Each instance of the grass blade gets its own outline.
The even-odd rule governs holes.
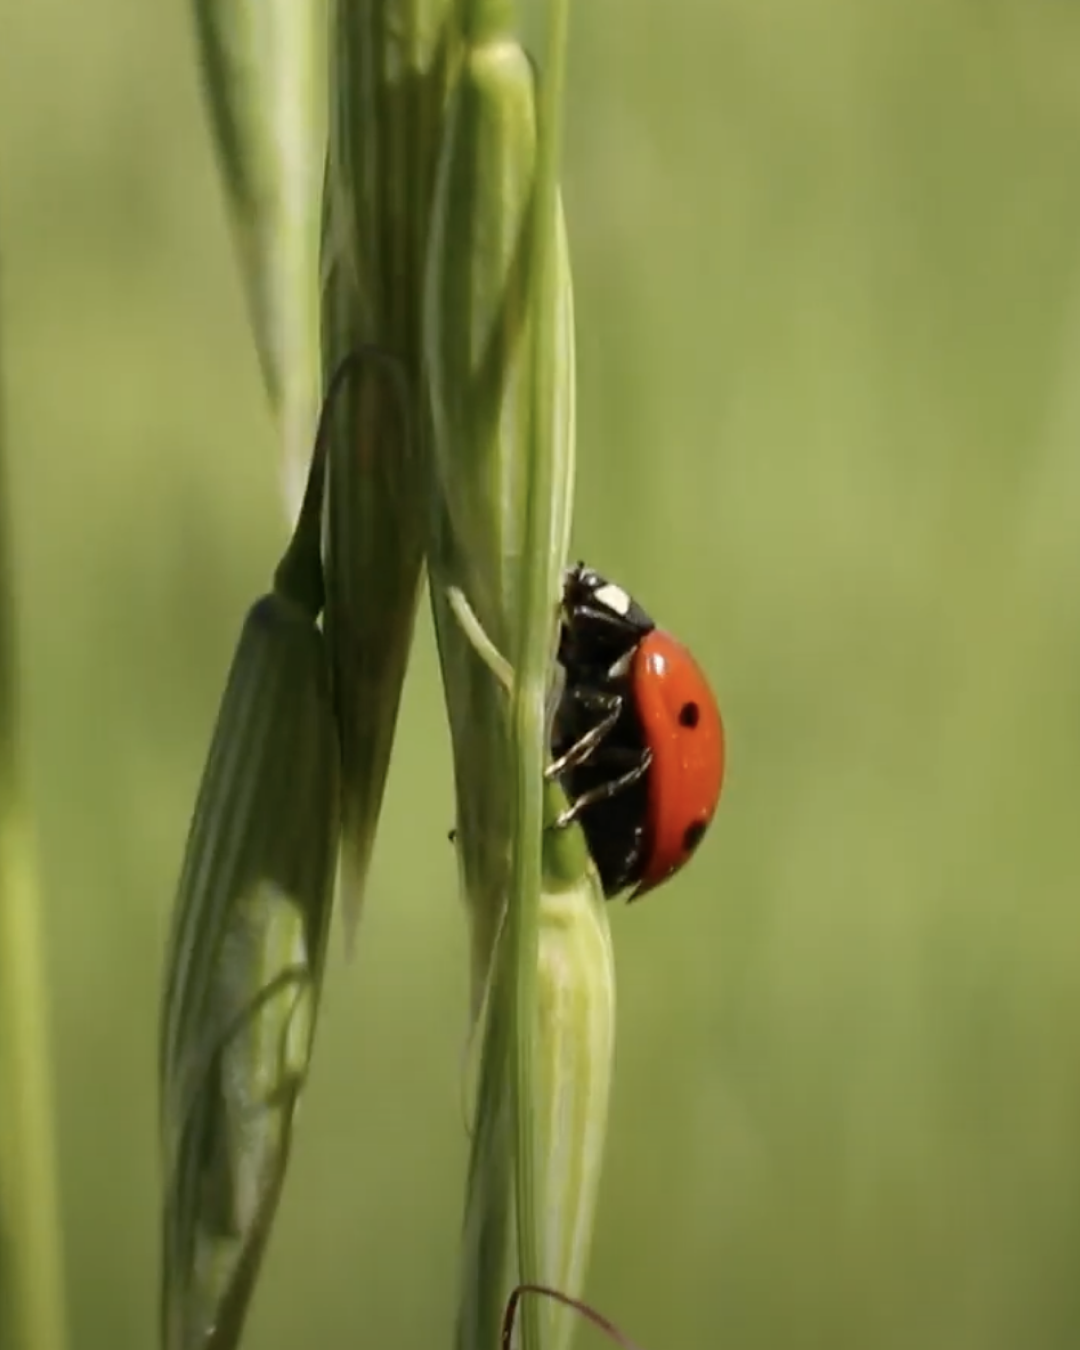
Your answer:
[[[337,747],[322,637],[307,613],[273,593],[260,600],[248,616],[226,690],[190,835],[177,903],[163,1022],[162,1122],[167,1191],[162,1341],[167,1350],[231,1350],[237,1343],[287,1164],[295,1106],[306,1077],[324,960],[337,834]]]
[[[342,909],[349,940],[354,936],[385,786],[419,595],[425,542],[424,441],[426,415],[420,399],[420,321],[422,274],[438,135],[454,38],[449,0],[335,0],[332,12],[328,167],[323,206],[323,345],[325,369],[332,370],[361,346],[369,352],[335,411],[330,454],[326,549],[328,638],[342,743],[343,789]]]
[[[308,1073],[325,958],[339,824],[339,753],[324,640],[315,620],[323,599],[319,543],[325,453],[325,425],[319,435],[297,531],[274,577],[276,589],[253,605],[244,626],[222,702],[188,839],[173,919],[161,1022],[161,1121],[165,1176],[161,1337],[164,1350],[233,1350],[238,1344],[285,1176],[296,1106]]]
[[[299,500],[320,396],[319,297],[320,194],[325,146],[325,0],[194,0],[196,31],[211,125],[225,186],[264,382],[278,421],[284,457],[283,469],[292,514]]]

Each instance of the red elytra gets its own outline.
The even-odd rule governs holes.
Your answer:
[[[641,639],[633,654],[630,675],[631,690],[647,747],[652,755],[648,782],[647,847],[643,861],[643,874],[634,896],[640,896],[668,879],[689,860],[715,814],[723,783],[725,763],[725,739],[722,718],[708,681],[688,650],[662,629],[654,629]]]
[[[565,678],[553,726],[551,772],[560,779],[570,803],[559,822],[579,821],[606,895],[635,898],[661,885],[690,860],[716,812],[725,770],[725,736],[717,704],[704,673],[687,650],[654,622],[627,591],[580,563],[565,577],[558,658]]]

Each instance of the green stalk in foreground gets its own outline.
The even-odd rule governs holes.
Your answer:
[[[63,1287],[43,957],[39,893],[30,813],[24,797],[19,758],[16,682],[14,591],[7,517],[0,514],[0,1344],[26,1350],[62,1350],[65,1341]],[[9,503],[0,399],[0,505]]]
[[[531,308],[533,327],[531,407],[532,422],[526,493],[525,568],[519,580],[521,625],[515,656],[516,677],[512,703],[516,767],[511,897],[508,913],[508,959],[517,973],[513,1042],[515,1055],[514,1112],[517,1164],[517,1229],[520,1279],[525,1284],[541,1279],[537,1174],[540,1168],[534,1119],[536,1086],[533,1062],[541,885],[541,840],[544,827],[542,785],[548,758],[546,699],[555,650],[554,614],[566,555],[553,548],[559,492],[554,473],[555,383],[557,330],[555,321],[557,212],[560,113],[564,79],[568,0],[549,0],[549,25],[539,122],[531,238]],[[535,1301],[522,1310],[522,1350],[539,1348],[541,1319]]]
[[[557,119],[538,135],[533,67],[512,35],[510,5],[466,6],[463,61],[447,112],[434,205],[425,308],[426,371],[432,406],[432,474],[436,500],[429,554],[433,604],[453,739],[457,801],[457,843],[472,933],[474,1015],[485,990],[477,1108],[465,1209],[462,1281],[456,1338],[457,1350],[476,1350],[496,1343],[506,1297],[517,1280],[582,1286],[605,1131],[614,1029],[614,975],[605,905],[578,831],[546,829],[564,804],[558,788],[547,786],[549,685],[554,665],[557,613],[570,529],[574,457],[574,341],[569,258],[556,185],[557,156],[540,144]],[[573,1325],[561,1309],[547,1315],[534,1304],[521,1310],[524,1347],[565,1348]],[[552,17],[555,46],[566,39],[564,13]],[[555,99],[559,98],[561,55],[553,54]]]

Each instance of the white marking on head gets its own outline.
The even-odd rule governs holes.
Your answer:
[[[594,591],[594,599],[611,610],[620,617],[625,617],[629,614],[632,603],[630,596],[620,587],[613,583],[606,582]]]

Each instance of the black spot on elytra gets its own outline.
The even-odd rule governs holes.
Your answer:
[[[699,705],[693,701],[689,701],[683,704],[679,712],[678,718],[680,725],[686,728],[694,728],[698,725],[700,714]]]
[[[697,847],[706,832],[706,822],[699,819],[686,828],[683,837],[683,847],[685,852],[690,853]]]

